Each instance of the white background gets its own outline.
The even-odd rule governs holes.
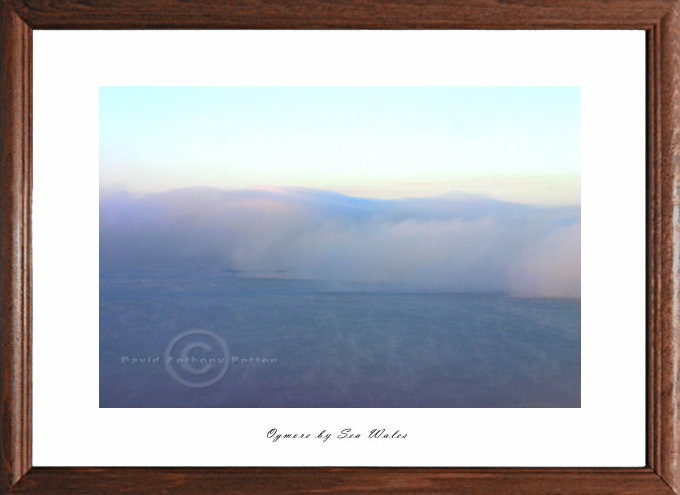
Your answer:
[[[158,32],[35,31],[34,36],[34,432],[33,457],[35,466],[165,465],[174,466],[320,465],[451,466],[643,466],[645,449],[644,316],[645,284],[645,142],[644,33],[640,31],[484,31]],[[578,409],[98,409],[98,91],[100,85],[573,85],[582,87],[582,407]],[[265,433],[274,426],[283,434],[350,428],[362,433],[376,427],[408,433],[406,441],[269,441]]]

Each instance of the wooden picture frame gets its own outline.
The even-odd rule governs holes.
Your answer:
[[[281,0],[99,0],[91,3],[80,0],[0,0],[0,240],[0,309],[2,362],[0,380],[2,403],[0,422],[0,490],[4,493],[201,493],[299,494],[304,493],[451,493],[484,494],[496,493],[661,494],[680,493],[680,412],[678,386],[680,321],[680,222],[678,218],[680,207],[680,0],[434,0],[370,1],[354,0],[289,2]],[[36,29],[249,29],[645,29],[647,45],[647,256],[647,440],[646,467],[639,468],[208,468],[33,468],[31,464],[31,325],[32,63],[32,31]]]

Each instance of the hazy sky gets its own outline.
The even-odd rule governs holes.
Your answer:
[[[100,190],[107,191],[155,192],[197,186],[239,189],[267,186],[312,188],[371,198],[432,197],[456,190],[483,194],[511,202],[580,205],[580,87],[100,87]]]

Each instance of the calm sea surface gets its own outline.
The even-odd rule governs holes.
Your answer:
[[[256,279],[240,273],[211,268],[125,267],[102,266],[100,270],[100,407],[580,407],[580,300],[514,298],[497,295],[403,292],[387,286],[360,284],[329,285],[321,282],[277,278],[277,274],[260,274]]]

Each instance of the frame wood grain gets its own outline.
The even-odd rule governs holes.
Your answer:
[[[680,395],[678,390],[680,322],[680,0],[337,0],[298,0],[0,0],[0,297],[0,395],[0,493],[118,493],[359,494],[446,493],[497,494],[661,494],[680,493]],[[639,469],[415,468],[35,468],[31,467],[31,224],[32,146],[31,137],[32,29],[249,29],[641,29],[647,33],[647,466]]]

